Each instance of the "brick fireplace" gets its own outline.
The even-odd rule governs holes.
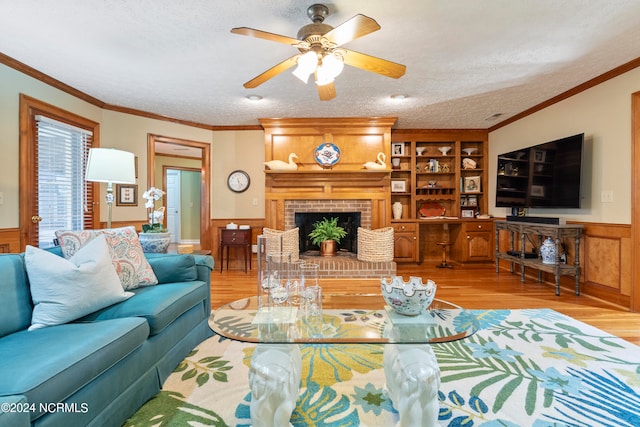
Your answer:
[[[351,118],[271,119],[259,119],[265,131],[265,160],[286,159],[290,153],[298,154],[298,170],[265,170],[265,225],[270,228],[283,230],[295,228],[295,212],[361,212],[361,227],[374,229],[391,226],[390,167],[380,170],[368,170],[363,167],[363,163],[376,159],[377,153],[381,152],[390,159],[391,127],[397,119],[380,117],[366,118]],[[385,266],[371,265],[362,266],[352,252],[348,257],[341,251],[338,256],[318,261],[324,271],[343,270],[342,277],[372,277],[364,274],[383,274],[395,269],[395,262]],[[341,151],[340,161],[330,168],[323,167],[316,162],[314,156],[316,148],[327,143],[334,143]]]

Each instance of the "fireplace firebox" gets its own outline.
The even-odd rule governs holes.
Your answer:
[[[299,248],[301,254],[313,250],[319,250],[318,245],[314,245],[308,235],[313,229],[315,223],[324,219],[338,218],[338,225],[344,228],[347,235],[341,239],[338,249],[354,253],[357,253],[357,230],[361,225],[361,212],[295,212],[295,226],[299,227]]]

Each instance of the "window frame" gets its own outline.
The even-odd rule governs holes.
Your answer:
[[[79,128],[92,132],[92,147],[100,147],[100,125],[96,122],[26,95],[20,93],[20,113],[19,117],[20,135],[19,198],[20,213],[19,217],[21,242],[21,250],[25,249],[26,245],[38,246],[38,196],[37,127],[36,116],[43,116]],[[84,222],[86,228],[100,228],[100,206],[97,202],[100,198],[98,183],[90,183],[87,187],[87,206],[89,210]]]

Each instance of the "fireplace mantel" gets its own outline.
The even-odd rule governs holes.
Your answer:
[[[321,171],[266,171],[265,190],[267,227],[279,229],[284,229],[285,223],[284,209],[286,200],[368,200],[372,202],[371,223],[371,228],[378,228],[390,225],[390,171],[372,171],[368,170],[354,171],[336,171],[325,170]]]

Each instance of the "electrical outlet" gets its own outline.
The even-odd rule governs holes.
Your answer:
[[[258,206],[258,198],[253,198],[252,201],[252,205],[254,206]]]
[[[601,191],[601,202],[604,203],[612,203],[614,200],[614,195],[612,190],[605,190]]]

